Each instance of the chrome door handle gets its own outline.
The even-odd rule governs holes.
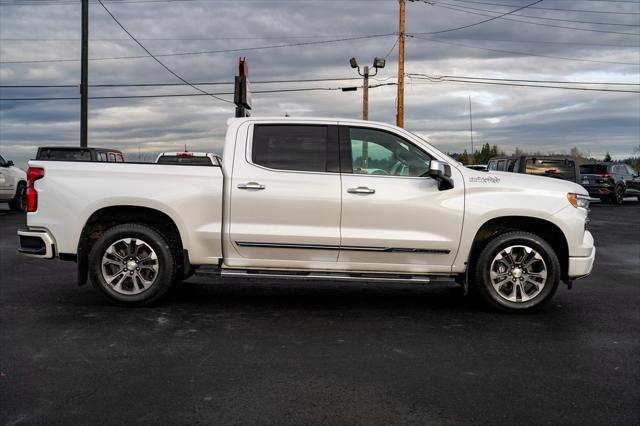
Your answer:
[[[256,182],[250,182],[245,184],[241,184],[237,185],[238,189],[246,189],[257,190],[261,190],[265,189],[265,185],[260,184]]]
[[[360,186],[356,188],[351,188],[347,189],[348,194],[349,193],[356,194],[372,194],[376,192],[374,191],[376,190],[365,187]]]

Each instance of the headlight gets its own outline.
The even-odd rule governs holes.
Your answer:
[[[577,208],[582,208],[589,209],[590,197],[584,195],[572,193],[568,193],[567,198],[571,205],[572,205]]]

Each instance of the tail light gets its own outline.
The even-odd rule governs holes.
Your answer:
[[[602,183],[613,182],[614,180],[614,175],[610,173],[601,173],[596,175],[597,176],[596,181],[598,183]]]
[[[38,205],[38,194],[34,186],[34,182],[44,177],[44,169],[37,167],[29,167],[27,174],[27,190],[26,194],[27,204],[27,212],[36,212]]]

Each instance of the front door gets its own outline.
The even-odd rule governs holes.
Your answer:
[[[249,127],[245,150],[238,146],[234,159],[231,187],[230,212],[230,243],[235,253],[225,253],[227,265],[232,267],[251,266],[282,268],[327,268],[326,262],[337,262],[340,242],[340,229],[341,191],[339,167],[337,125],[276,124],[254,124]]]
[[[14,174],[4,159],[0,155],[0,200],[7,200],[13,198],[15,191],[16,181]]]
[[[353,264],[350,268],[372,271],[443,273],[450,272],[457,250],[462,228],[464,201],[464,189],[460,186],[440,191],[436,180],[428,176],[431,157],[415,144],[395,134],[382,130],[353,127],[340,127],[340,134],[343,163],[348,159],[352,162],[346,169],[343,164],[342,184],[341,249],[338,261]],[[345,150],[350,151],[350,155],[344,155]]]

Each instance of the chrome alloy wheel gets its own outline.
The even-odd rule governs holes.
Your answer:
[[[540,254],[530,247],[522,245],[514,245],[502,249],[494,258],[491,264],[490,273],[491,284],[498,295],[505,300],[516,303],[527,302],[540,294],[547,282],[547,269],[545,261]]]
[[[151,287],[154,283],[158,274],[158,259],[156,254],[149,244],[140,239],[132,238],[125,238],[117,241],[110,245],[102,257],[102,275],[106,283],[115,291],[124,295],[135,295],[141,293]]]

